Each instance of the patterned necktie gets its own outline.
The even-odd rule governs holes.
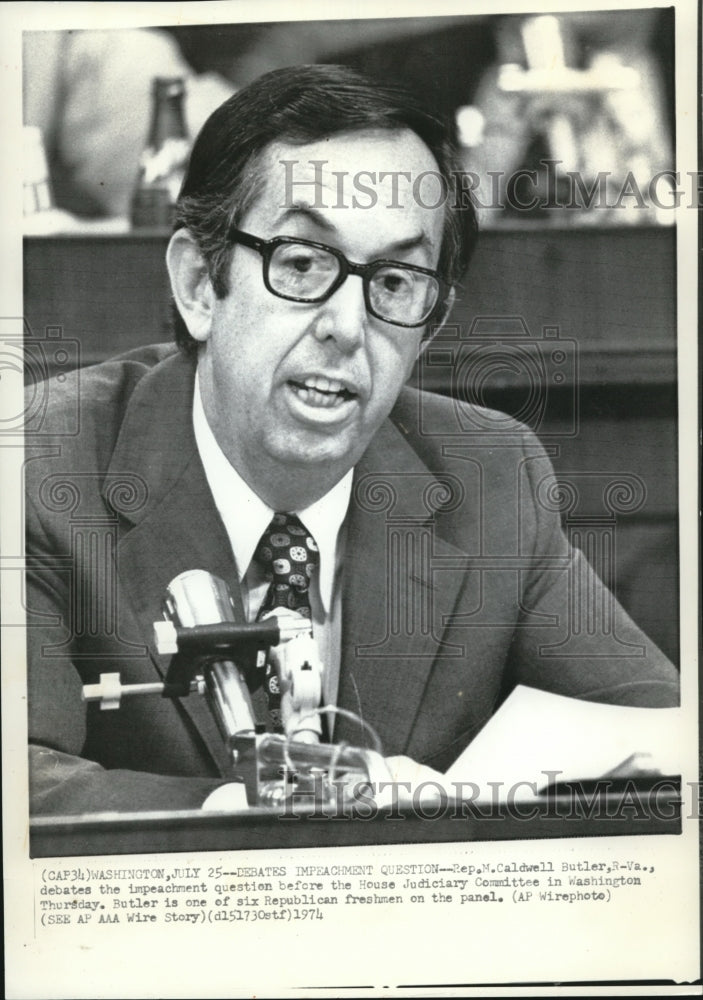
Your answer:
[[[261,567],[270,585],[257,616],[257,621],[278,607],[288,608],[307,618],[312,619],[309,595],[310,580],[319,567],[319,551],[314,539],[297,516],[291,513],[276,513],[261,538],[253,557]],[[280,708],[281,694],[276,673],[267,665],[264,684],[267,694],[269,711],[275,730],[282,731]]]

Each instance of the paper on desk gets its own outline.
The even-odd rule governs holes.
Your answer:
[[[480,788],[480,799],[531,798],[532,794],[525,782],[534,783],[539,790],[550,781],[598,778],[621,763],[633,753],[652,754],[652,768],[666,775],[681,774],[681,741],[682,721],[680,708],[640,708],[606,705],[562,696],[519,685],[446,773],[447,782],[472,782]],[[501,782],[497,789],[488,782]],[[559,772],[556,778],[544,773]]]

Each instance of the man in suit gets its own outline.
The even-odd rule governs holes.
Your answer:
[[[462,197],[432,198],[415,183],[436,180],[451,196],[457,167],[449,130],[405,95],[337,67],[305,67],[271,73],[218,108],[195,141],[167,257],[175,303],[178,347],[145,348],[49,387],[45,427],[56,438],[27,462],[29,698],[32,807],[36,813],[199,807],[227,781],[227,759],[213,719],[201,699],[125,698],[119,712],[103,712],[81,701],[81,685],[118,670],[124,684],[162,680],[169,661],[153,648],[152,630],[170,580],[183,571],[202,568],[228,582],[239,619],[254,620],[271,599],[271,571],[262,560],[277,518],[293,522],[320,556],[309,566],[304,591],[323,668],[323,701],[353,713],[377,731],[400,776],[447,768],[517,682],[612,704],[670,705],[677,702],[677,672],[631,621],[562,534],[550,464],[532,433],[496,415],[403,388],[414,363],[446,318],[475,240],[474,211]],[[343,715],[329,722],[331,740],[362,743],[363,731]],[[251,680],[259,719],[270,722],[264,677]],[[482,428],[456,437],[457,419]]]

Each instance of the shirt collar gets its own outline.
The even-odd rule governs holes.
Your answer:
[[[197,374],[193,402],[193,423],[195,439],[208,483],[216,506],[226,529],[233,551],[240,585],[244,579],[261,536],[268,526],[274,512],[246,483],[227,459],[216,440],[204,413]],[[319,575],[320,596],[326,615],[331,607],[337,557],[338,535],[348,509],[354,470],[350,470],[329,492],[304,510],[295,511],[316,541],[320,554]]]

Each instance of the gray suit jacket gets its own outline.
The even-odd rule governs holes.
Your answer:
[[[561,530],[550,463],[532,433],[480,410],[481,434],[443,436],[443,429],[456,425],[456,404],[442,397],[405,390],[355,470],[344,565],[342,658],[338,702],[377,729],[387,755],[404,753],[441,770],[452,762],[517,682],[581,698],[636,705],[669,705],[677,703],[677,673],[620,608]],[[81,685],[116,670],[127,684],[162,678],[169,662],[153,648],[152,632],[168,582],[180,572],[199,567],[225,579],[242,607],[228,539],[209,492],[192,431],[193,363],[166,346],[141,350],[49,385],[41,448],[31,448],[26,459],[28,584],[29,710],[32,809],[37,813],[197,807],[228,772],[222,742],[204,700],[195,696],[173,701],[156,696],[124,699],[119,712],[102,712],[81,702]],[[336,740],[363,743],[362,731],[342,717],[335,728]]]

